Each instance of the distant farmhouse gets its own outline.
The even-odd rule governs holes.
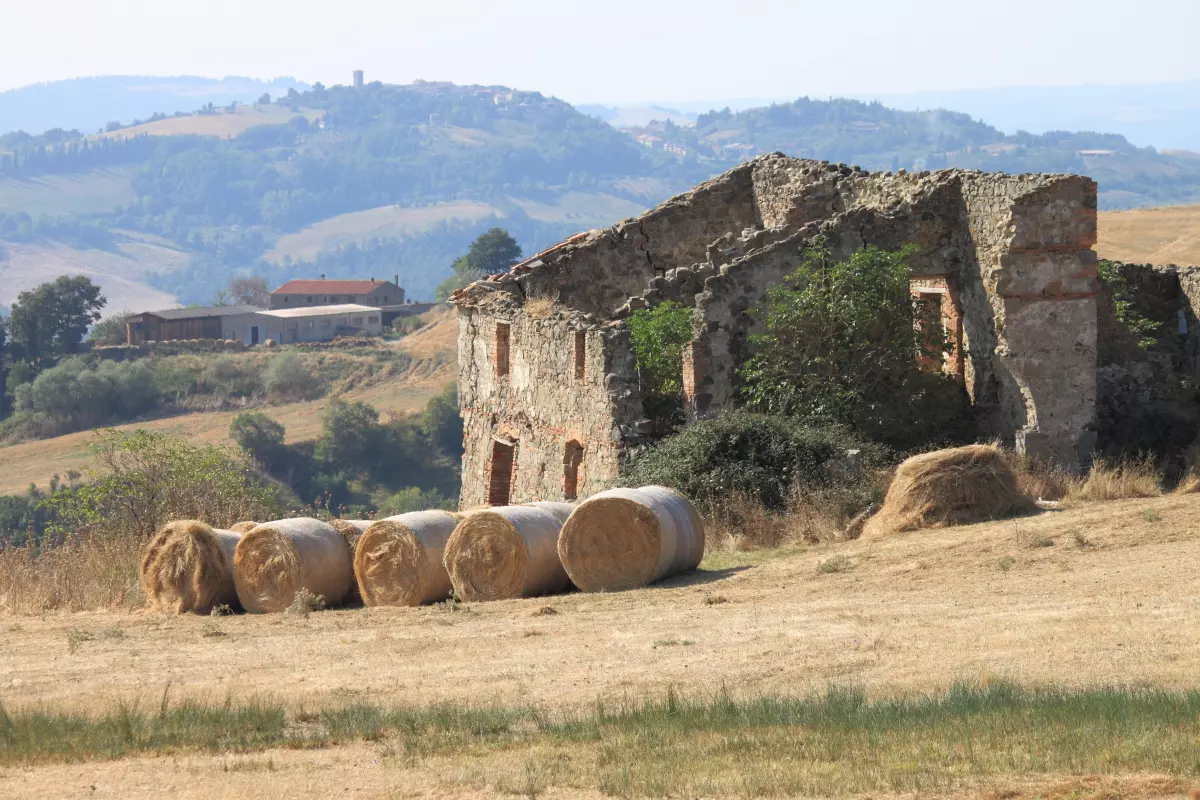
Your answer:
[[[374,280],[326,280],[323,275],[320,279],[290,281],[272,292],[269,309],[252,306],[224,306],[183,308],[145,312],[131,317],[126,324],[127,344],[134,345],[148,342],[187,339],[217,339],[237,341],[247,345],[263,344],[269,340],[283,344],[327,341],[337,336],[356,335],[377,335],[396,318],[418,314],[431,308],[432,304],[405,303],[405,291],[395,282]]]

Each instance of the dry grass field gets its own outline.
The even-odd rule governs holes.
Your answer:
[[[74,175],[53,175],[18,179],[10,178],[0,179],[0,213],[9,214],[24,211],[36,219],[43,214],[53,215],[107,213],[119,206],[127,206],[138,198],[132,186],[133,167],[98,170]]]
[[[457,326],[454,316],[446,315],[434,324],[405,338],[394,346],[402,347],[412,355],[413,363],[406,373],[397,380],[370,384],[351,390],[340,396],[351,401],[360,400],[373,405],[381,414],[418,412],[454,379]],[[85,431],[0,448],[0,495],[22,493],[33,483],[45,488],[53,474],[61,475],[88,465],[88,448],[94,432]],[[148,429],[182,434],[195,443],[228,443],[228,427],[238,411],[196,413],[116,426],[118,430]],[[315,439],[320,429],[320,410],[329,400],[323,399],[269,407],[266,412],[286,427],[289,443]]]
[[[93,140],[131,138],[139,135],[164,136],[192,135],[234,138],[249,129],[263,125],[284,124],[296,117],[303,117],[311,121],[320,117],[323,112],[315,109],[305,109],[295,112],[286,107],[274,104],[267,106],[240,106],[233,112],[220,108],[212,114],[194,114],[157,121],[92,136]]]
[[[870,700],[845,700],[851,705],[946,691],[959,681],[982,687],[1002,682],[1073,690],[1117,686],[1189,690],[1200,672],[1200,573],[1186,567],[1200,559],[1200,494],[1083,505],[1014,520],[781,551],[729,552],[716,543],[700,570],[639,591],[407,609],[348,609],[297,615],[204,618],[104,612],[2,618],[0,698],[10,714],[34,708],[91,715],[138,707],[153,717],[162,702],[274,703],[301,727],[307,719],[333,737],[304,745],[161,749],[85,763],[0,764],[0,795],[16,797],[330,797],[431,797],[768,796],[788,793],[1016,797],[1180,797],[1200,760],[1195,712],[1136,736],[1119,728],[1139,713],[1105,711],[1106,695],[1006,712],[1004,693],[937,704],[900,715],[895,734],[866,745],[830,720],[845,712],[833,696],[805,718],[810,730],[832,725],[841,744],[826,751],[803,731],[760,719],[777,707],[753,699],[822,696],[831,686],[854,687]],[[489,738],[483,715],[528,708],[533,727],[507,724],[505,737]],[[966,728],[917,733],[962,705]],[[413,709],[384,726],[373,707]],[[877,725],[890,726],[887,707],[869,707]],[[707,712],[688,705],[688,698],[710,698]],[[667,705],[634,713],[647,697]],[[1088,724],[1071,724],[1072,714],[1099,715]],[[553,725],[556,713],[585,721]]]
[[[53,242],[23,243],[5,242],[1,244],[6,256],[0,263],[0,303],[11,305],[20,293],[61,275],[84,275],[100,286],[107,301],[104,311],[109,314],[125,310],[146,310],[176,307],[174,296],[153,288],[146,283],[147,274],[154,272],[166,272],[186,265],[189,254],[156,237],[123,231],[116,252],[95,249],[81,250]]]
[[[1168,206],[1117,212],[1107,212],[1099,214],[1097,252],[1100,257],[1135,263],[1200,265],[1200,206]]]

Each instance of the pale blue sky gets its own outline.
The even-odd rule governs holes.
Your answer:
[[[302,80],[347,84],[352,68],[366,69],[368,80],[403,83],[417,78],[503,84],[543,91],[577,103],[886,93],[1020,85],[1165,82],[1200,78],[1195,39],[1200,28],[1200,0],[909,0],[689,0],[575,0],[432,0],[418,3],[405,0],[0,0],[0,91],[40,81],[101,74],[293,76]]]

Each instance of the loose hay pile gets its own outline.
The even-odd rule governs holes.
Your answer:
[[[564,526],[558,544],[558,553],[572,582],[581,590],[587,592],[627,590],[643,586],[672,574],[696,568],[703,558],[705,543],[704,524],[692,504],[681,494],[665,487],[652,486],[638,489],[612,489],[597,494],[579,505]]]
[[[152,604],[164,610],[173,610],[177,613],[207,613],[217,605],[237,606],[238,600],[232,573],[232,567],[235,549],[241,537],[240,533],[215,529],[199,520],[170,521],[160,529],[143,550],[140,566],[140,581],[147,596]]]
[[[1020,490],[1016,476],[1003,452],[995,445],[973,445],[921,454],[904,461],[898,469],[879,512],[867,522],[864,531],[865,536],[967,524],[1015,516],[1036,509],[1034,501]]]
[[[234,579],[238,597],[246,611],[261,613],[281,612],[286,610],[301,589],[322,597],[327,606],[337,605],[345,599],[353,580],[352,559],[344,538],[335,528],[318,520],[307,518],[296,518],[263,523],[244,536],[237,546],[233,561]]]
[[[559,559],[556,547],[562,523],[555,515],[543,509],[529,506],[507,506],[471,512],[460,522],[448,541],[445,550],[445,565],[456,592],[464,601],[479,601],[527,597],[563,591],[569,584],[569,579]]]
[[[431,510],[397,515],[371,524],[359,539],[354,554],[354,570],[359,592],[366,606],[413,606],[448,598],[452,584],[443,562],[446,544],[459,522],[458,516],[445,511]]]

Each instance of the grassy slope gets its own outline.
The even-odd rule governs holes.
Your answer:
[[[263,615],[222,619],[110,613],[10,618],[0,661],[9,711],[38,706],[95,714],[137,699],[144,714],[155,715],[165,686],[176,709],[184,698],[241,704],[267,696],[290,716],[293,736],[342,730],[350,744],[292,755],[280,748],[253,758],[216,741],[219,756],[173,752],[173,759],[132,758],[83,770],[53,766],[19,768],[0,775],[18,796],[52,796],[100,782],[123,796],[151,796],[152,787],[197,783],[238,796],[316,797],[336,782],[357,793],[386,794],[388,785],[449,797],[490,797],[560,787],[548,796],[738,796],[861,793],[993,796],[1180,796],[1198,758],[1193,713],[1170,696],[1088,695],[1074,707],[1015,703],[1001,691],[898,714],[854,699],[811,706],[751,702],[757,697],[792,698],[825,694],[828,686],[857,687],[874,699],[943,692],[957,682],[987,685],[1003,680],[1075,690],[1115,684],[1191,690],[1200,671],[1200,641],[1193,620],[1200,578],[1177,567],[1200,558],[1200,495],[1086,505],[1016,520],[707,561],[700,572],[633,592],[482,603],[454,611],[445,607],[353,609],[300,617]],[[470,707],[540,708],[546,716],[506,723],[503,710],[468,713]],[[425,708],[438,702],[451,705],[405,718],[385,716],[392,707]],[[851,564],[848,570],[823,574],[818,564],[840,554]],[[644,698],[664,703],[670,689],[685,700],[635,713]],[[581,723],[556,729],[554,715],[575,714]],[[607,698],[608,719],[596,721],[597,698]],[[722,690],[747,704],[722,704]]]
[[[1095,249],[1100,257],[1130,262],[1162,264],[1200,265],[1200,206],[1171,206],[1128,211],[1101,213],[1099,221],[1099,240]]]
[[[295,233],[282,236],[264,257],[279,264],[288,255],[294,260],[313,259],[320,251],[350,244],[361,244],[373,238],[403,237],[425,233],[443,222],[466,221],[475,222],[493,215],[501,219],[506,215],[504,209],[481,202],[463,200],[417,208],[386,206],[341,215],[324,220]],[[529,218],[548,223],[575,223],[582,229],[595,226],[609,225],[623,218],[636,215],[645,210],[643,205],[603,193],[572,191],[559,196],[551,203],[509,197],[509,201],[520,208]]]
[[[0,213],[11,214],[24,211],[36,218],[43,214],[62,215],[101,213],[111,212],[116,206],[126,206],[137,199],[132,187],[133,167],[120,167],[73,175],[53,175],[22,179],[0,179]]]
[[[239,106],[233,113],[221,108],[211,114],[194,114],[152,122],[90,137],[94,140],[128,138],[143,134],[154,136],[194,135],[233,138],[250,129],[261,125],[282,124],[298,116],[303,116],[311,121],[320,117],[323,112],[312,109],[304,109],[294,112],[285,106],[273,105],[267,106]]]
[[[454,378],[457,323],[453,315],[447,315],[433,325],[406,338],[399,344],[413,355],[414,361],[407,373],[398,380],[356,388],[343,395],[345,399],[367,401],[381,412],[410,413],[419,411]],[[44,440],[34,441],[0,448],[0,495],[24,492],[32,482],[45,488],[53,475],[83,468],[88,464],[87,448],[94,434],[84,431]],[[144,428],[179,433],[194,442],[228,442],[228,426],[238,412],[225,411],[199,413],[122,425],[118,429]],[[265,408],[267,413],[286,426],[289,442],[316,439],[320,425],[319,412],[329,400],[324,399]]]
[[[86,275],[101,286],[107,301],[105,314],[127,309],[138,311],[175,307],[175,298],[148,285],[145,281],[149,273],[169,271],[186,265],[189,255],[163,239],[139,233],[121,233],[116,252],[95,249],[79,250],[60,243],[43,242],[37,243],[0,242],[4,255],[0,260],[0,304],[11,305],[19,293],[60,275]]]

